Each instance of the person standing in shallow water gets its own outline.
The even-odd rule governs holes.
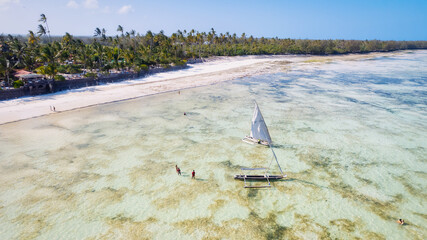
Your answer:
[[[193,170],[192,173],[192,179],[195,179],[195,170]]]
[[[181,175],[181,171],[179,167],[178,168],[176,164],[176,170],[178,175]]]

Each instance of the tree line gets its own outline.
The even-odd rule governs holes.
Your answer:
[[[51,37],[46,16],[41,14],[37,32],[29,31],[27,36],[0,35],[0,78],[8,87],[14,80],[11,74],[17,69],[25,69],[29,71],[34,71],[54,80],[63,80],[62,76],[57,73],[81,73],[83,69],[88,70],[87,76],[95,76],[95,72],[100,72],[106,74],[112,69],[138,72],[146,70],[150,67],[155,66],[167,67],[171,65],[184,65],[187,59],[204,58],[211,56],[265,55],[288,54],[310,54],[317,55],[355,53],[364,53],[378,51],[391,51],[409,49],[427,49],[427,41],[336,40],[311,40],[303,39],[255,38],[244,33],[238,36],[234,33],[217,33],[213,28],[208,32],[200,32],[193,29],[189,31],[180,30],[168,36],[162,31],[155,33],[148,31],[144,34],[140,34],[133,30],[127,31],[119,24],[116,35],[107,35],[105,28],[96,28],[92,37],[75,37],[68,33],[61,37]]]

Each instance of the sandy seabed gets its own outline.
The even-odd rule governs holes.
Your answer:
[[[79,89],[53,94],[1,102],[0,149],[0,239],[240,239],[244,237],[250,239],[426,239],[427,137],[426,79],[427,73],[427,51],[401,52],[335,56],[270,56],[219,58],[182,70],[114,84]],[[242,143],[241,138],[249,133],[254,98],[258,102],[272,137],[274,150],[287,178],[273,183],[271,188],[260,190],[242,188],[245,183],[233,179],[234,174],[240,174],[240,167],[266,167],[273,158],[269,148]],[[401,226],[395,222],[399,218],[404,218],[408,225]],[[182,176],[175,174],[175,164],[182,168]],[[277,174],[278,168],[274,163],[270,173]],[[49,112],[50,105],[56,106],[57,113]],[[196,180],[190,179],[193,168],[196,172]]]

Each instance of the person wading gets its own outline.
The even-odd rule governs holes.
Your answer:
[[[178,175],[181,175],[181,171],[179,167],[178,168],[176,164],[176,171]]]

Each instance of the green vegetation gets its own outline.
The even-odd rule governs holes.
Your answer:
[[[97,74],[95,73],[90,72],[83,75],[86,77],[89,78],[97,78]]]
[[[60,75],[56,75],[55,77],[54,75],[54,79],[57,81],[65,81],[66,80],[64,76]]]
[[[15,88],[19,88],[25,84],[21,81],[23,80],[17,80],[13,82],[13,87]]]
[[[67,65],[59,65],[58,68],[57,67],[59,73],[73,74],[82,73],[82,69],[81,71],[82,66],[80,65],[76,65],[71,64]]]
[[[156,34],[149,31],[142,35],[132,30],[126,33],[120,24],[117,29],[118,34],[114,36],[107,36],[105,29],[96,28],[93,38],[84,37],[77,38],[68,33],[61,37],[50,37],[46,16],[42,14],[40,20],[43,24],[38,25],[37,35],[31,30],[26,38],[19,36],[0,36],[0,79],[5,81],[6,85],[10,85],[12,73],[15,69],[25,69],[31,71],[35,71],[52,79],[59,73],[81,73],[84,69],[88,72],[98,72],[107,73],[112,69],[132,71],[147,71],[150,66],[168,67],[172,65],[182,65],[186,63],[186,59],[214,56],[226,56],[271,54],[307,54],[322,55],[329,54],[362,53],[377,51],[390,51],[406,49],[427,49],[427,41],[408,41],[350,40],[308,40],[294,39],[262,38],[247,37],[244,32],[240,37],[235,34],[225,33],[218,34],[213,28],[208,32],[188,31],[178,31],[167,37],[162,30]],[[85,74],[92,77],[97,74]]]

